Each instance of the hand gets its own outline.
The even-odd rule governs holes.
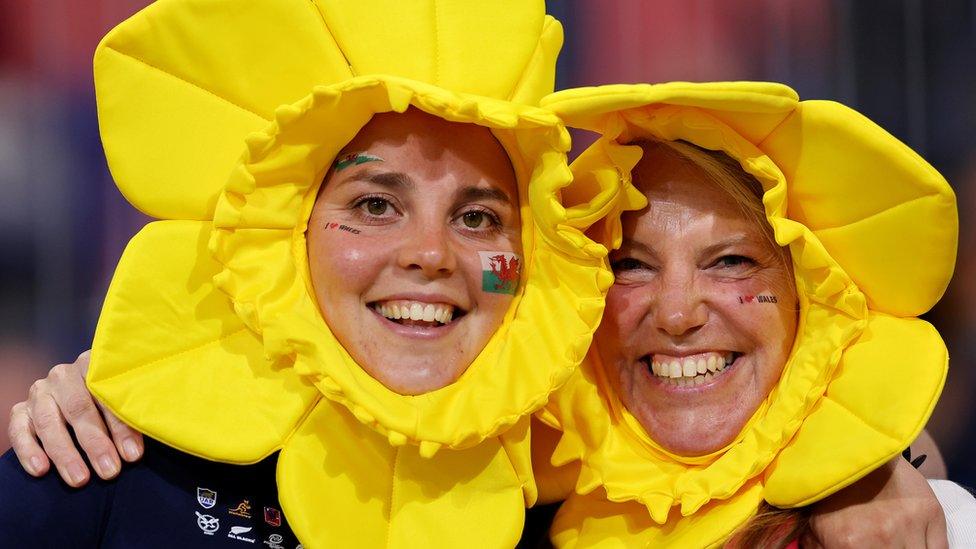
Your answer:
[[[80,446],[84,451],[99,477],[110,480],[120,472],[120,455],[128,462],[137,461],[142,455],[144,446],[141,433],[133,430],[93,399],[85,384],[84,378],[89,365],[90,351],[85,351],[71,364],[59,364],[53,367],[46,378],[37,381],[31,386],[27,400],[14,405],[10,412],[9,437],[14,451],[25,470],[33,476],[42,476],[47,473],[52,460],[63,480],[70,486],[81,487],[89,481],[89,471],[74,444],[67,428],[69,424]]]
[[[948,547],[947,528],[943,511],[931,488],[921,474],[905,460],[899,456],[847,488],[813,505],[810,523],[812,535],[804,536],[800,545],[804,548],[839,548],[893,547],[941,549]]]

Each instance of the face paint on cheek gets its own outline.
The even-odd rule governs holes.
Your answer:
[[[342,224],[334,222],[325,222],[324,227],[327,230],[339,230],[351,233],[357,235],[361,233],[361,230]]]
[[[482,269],[482,290],[486,292],[508,294],[514,295],[519,285],[521,264],[521,258],[513,252],[491,251],[478,251]]]
[[[774,295],[769,294],[767,295],[746,295],[738,296],[738,300],[740,304],[757,303],[767,303],[774,304],[778,303],[778,298]]]
[[[377,156],[369,154],[368,152],[358,152],[354,153],[351,153],[337,159],[333,166],[335,172],[338,172],[350,167],[355,166],[369,162],[383,161],[383,159]]]

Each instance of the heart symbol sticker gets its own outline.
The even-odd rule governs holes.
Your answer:
[[[754,299],[754,296],[750,295],[746,295],[748,296],[744,296],[744,298],[747,303],[751,303]]]

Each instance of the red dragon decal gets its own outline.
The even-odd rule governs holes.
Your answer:
[[[494,290],[500,292],[513,293],[518,283],[520,263],[519,259],[516,255],[508,259],[503,253],[489,257],[489,263],[492,273],[498,278],[499,282],[495,284]]]

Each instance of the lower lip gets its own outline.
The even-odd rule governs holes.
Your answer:
[[[382,325],[397,335],[407,338],[419,340],[431,340],[443,337],[450,333],[461,319],[454,320],[450,323],[432,327],[414,326],[408,326],[396,322],[383,316],[373,309],[367,307],[375,316]]]
[[[710,381],[699,385],[689,385],[681,386],[674,384],[662,377],[654,375],[646,366],[643,362],[639,362],[647,377],[664,391],[683,394],[693,394],[710,390],[726,383],[731,377],[729,374],[733,372],[744,355],[740,355],[734,361],[719,372],[713,372],[713,376]]]

